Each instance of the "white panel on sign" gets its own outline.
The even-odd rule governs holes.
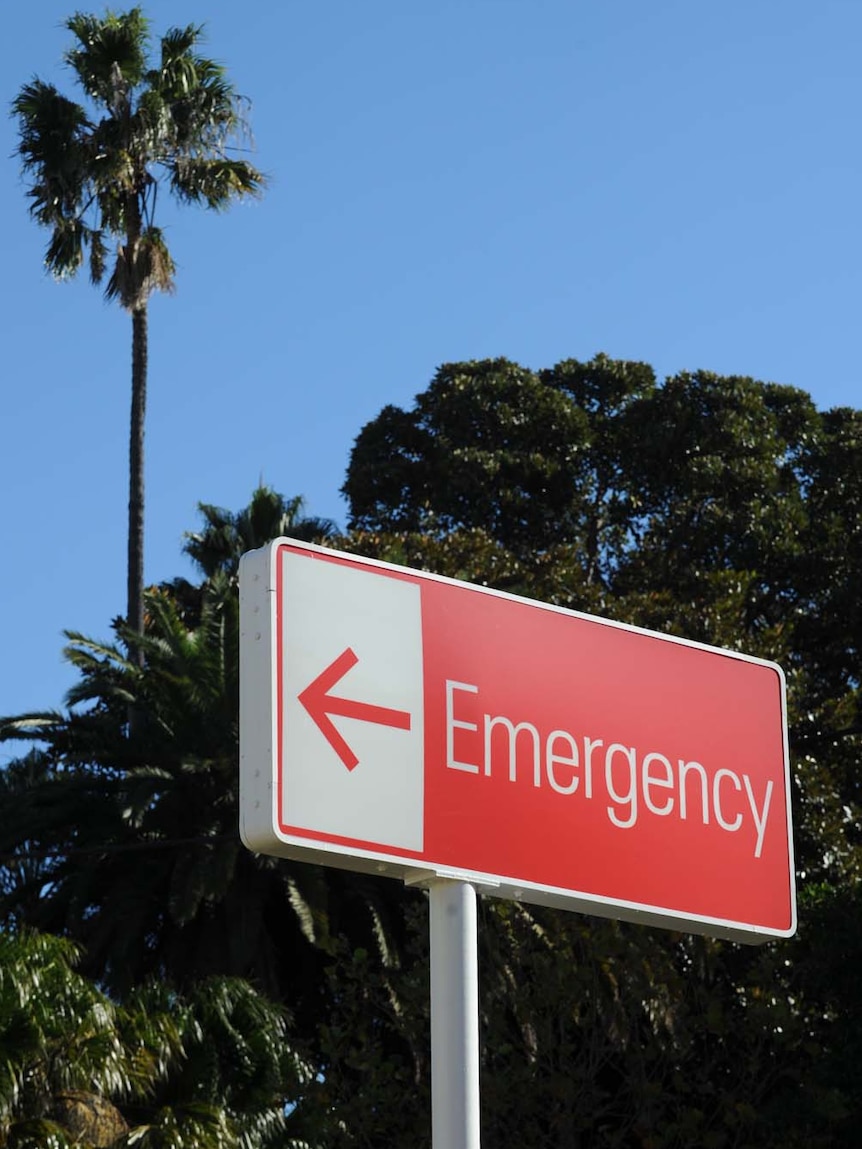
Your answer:
[[[424,792],[423,669],[420,588],[415,584],[284,551],[281,555],[284,604],[281,645],[284,681],[282,825],[414,851],[423,850]]]

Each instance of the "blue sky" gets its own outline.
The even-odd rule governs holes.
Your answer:
[[[340,490],[353,438],[385,403],[408,404],[441,362],[503,355],[535,368],[597,353],[649,361],[661,376],[699,367],[793,384],[811,392],[821,407],[861,404],[858,339],[862,278],[860,119],[862,6],[857,0],[434,0],[309,1],[155,0],[144,6],[157,33],[174,23],[206,22],[210,49],[251,101],[257,163],[271,176],[266,198],[223,215],[168,209],[162,217],[179,270],[177,294],[152,302],[147,462],[147,576],[150,582],[188,572],[179,552],[199,499],[239,509],[261,477],[285,494],[305,494],[310,512],[345,521]],[[85,281],[55,285],[41,267],[45,236],[28,220],[11,117],[0,119],[0,195],[5,273],[0,281],[1,411],[0,714],[58,705],[72,679],[60,656],[64,627],[108,638],[110,619],[124,610],[130,322]],[[36,73],[74,91],[60,59],[69,39],[61,24],[76,4],[37,0],[7,12],[0,64],[5,104]]]

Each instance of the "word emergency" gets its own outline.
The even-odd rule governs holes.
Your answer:
[[[541,732],[531,721],[515,721],[503,715],[481,714],[481,723],[465,717],[469,704],[464,695],[479,695],[478,685],[445,680],[446,729],[446,768],[487,777],[507,770],[509,783],[517,783],[520,764],[535,789],[545,786],[563,796],[579,795],[588,800],[603,794],[608,820],[619,829],[632,829],[645,814],[656,817],[699,818],[705,826],[713,821],[724,833],[748,832],[756,859],[761,857],[773,791],[773,781],[768,779],[761,793],[756,793],[750,775],[725,765],[709,771],[701,762],[587,735],[578,737],[563,728]],[[471,714],[476,717],[477,698],[472,700]]]

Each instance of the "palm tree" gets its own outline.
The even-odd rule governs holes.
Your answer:
[[[27,933],[5,932],[0,936],[0,1145],[50,1145],[60,1147],[76,1143],[75,1134],[85,1135],[88,1144],[110,1145],[129,1128],[113,1101],[141,1089],[143,1061],[137,1065],[117,1034],[115,1006],[94,986],[75,972],[76,948],[66,940]]]
[[[118,243],[105,290],[106,298],[117,301],[132,317],[132,377],[130,426],[127,615],[135,658],[141,660],[133,638],[143,633],[144,436],[148,346],[148,301],[152,291],[173,291],[175,266],[163,234],[155,221],[158,188],[164,183],[177,201],[222,210],[233,200],[262,192],[264,175],[234,152],[244,133],[243,103],[221,65],[199,53],[202,27],[171,28],[160,40],[160,56],[154,64],[149,58],[150,25],[139,7],[122,14],[107,13],[103,18],[77,13],[65,23],[77,43],[64,56],[87,98],[86,106],[73,102],[53,85],[36,78],[23,86],[13,102],[20,133],[18,152],[29,181],[30,214],[51,233],[45,256],[46,266],[58,280],[76,275],[88,251],[91,282],[101,284],[108,269],[108,240]]]
[[[295,1098],[309,1076],[290,1043],[284,1012],[259,995],[244,981],[222,978],[205,979],[182,997],[162,983],[147,983],[119,1004],[77,970],[79,950],[66,939],[26,932],[8,931],[0,934],[0,1149],[77,1149],[131,1145],[146,1149],[268,1149],[285,1145],[285,1103]]]
[[[305,502],[301,495],[287,498],[262,483],[253,493],[249,505],[236,513],[223,508],[201,503],[198,508],[206,523],[202,531],[186,532],[184,550],[206,578],[211,578],[221,571],[233,580],[237,579],[240,557],[247,551],[258,548],[275,538],[286,536],[308,542],[318,542],[333,538],[337,533],[336,524],[330,519],[304,515]]]

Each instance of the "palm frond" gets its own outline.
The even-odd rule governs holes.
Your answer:
[[[36,78],[22,88],[12,103],[12,110],[19,120],[19,141],[17,150],[25,173],[34,177],[28,194],[31,215],[42,225],[51,227],[76,220],[84,204],[88,181],[86,169],[87,151],[86,144],[87,134],[91,127],[84,109],[61,94],[55,87]]]
[[[80,632],[72,630],[64,630],[64,635],[69,644],[63,650],[63,656],[73,662],[77,651],[88,651],[107,662],[115,663],[123,669],[131,671],[138,669],[136,664],[127,658],[116,644],[108,644],[90,637]]]
[[[148,86],[140,92],[133,120],[132,131],[148,154],[153,157],[159,157],[169,149],[169,143],[173,129],[171,105],[157,86]]]
[[[163,72],[170,67],[172,63],[186,56],[204,37],[204,25],[199,25],[190,24],[182,28],[175,27],[168,30],[161,38],[161,64]]]
[[[394,883],[384,893],[375,883],[244,851],[238,837],[238,602],[236,572],[240,554],[279,533],[300,531],[305,520],[301,498],[286,499],[261,485],[248,508],[235,513],[206,505],[201,530],[189,552],[212,568],[199,585],[184,582],[151,588],[145,594],[145,632],[139,639],[143,666],[128,657],[129,627],[118,619],[112,641],[99,641],[68,631],[66,656],[78,674],[64,711],[21,715],[3,721],[0,737],[39,740],[40,748],[8,764],[0,777],[0,925],[28,922],[49,931],[68,931],[85,946],[87,968],[118,996],[150,976],[167,972],[182,986],[203,970],[243,973],[291,1002],[305,1025],[326,990],[324,973],[343,937],[396,968],[395,952],[402,942],[389,904],[401,896]],[[136,1074],[145,1076],[160,1057],[143,1049]],[[247,1027],[240,1030],[251,1058],[256,1047]],[[155,1108],[172,1100],[159,1094]]]
[[[201,156],[179,156],[169,164],[171,190],[182,203],[205,203],[208,208],[218,210],[228,207],[232,200],[248,195],[259,196],[266,186],[266,177],[247,161],[229,159],[222,157],[213,158]]]
[[[52,169],[61,171],[70,148],[76,142],[80,143],[87,129],[91,126],[84,108],[61,94],[55,86],[36,78],[24,85],[12,102],[12,112],[19,120],[20,137],[17,151],[27,169],[47,165]]]
[[[84,244],[90,233],[79,219],[69,219],[56,222],[45,253],[45,266],[58,280],[76,275],[84,260]]]
[[[60,711],[52,710],[50,711],[33,712],[17,716],[0,718],[0,741],[19,739],[28,741],[37,740],[48,736],[61,725],[65,722],[65,717]]]
[[[188,98],[200,84],[202,77],[197,66],[198,59],[192,51],[203,37],[203,26],[191,24],[183,28],[171,28],[161,39],[161,52],[160,69],[149,72],[148,79],[153,88],[159,91],[165,99],[173,103]]]
[[[332,537],[338,528],[331,520],[305,516],[304,511],[305,503],[301,495],[288,498],[261,484],[253,493],[249,505],[236,514],[222,508],[207,504],[199,504],[198,509],[205,521],[204,529],[185,533],[184,551],[211,581],[220,571],[231,579],[235,578],[240,558],[244,552],[258,548],[273,539],[287,535],[311,541]]]
[[[114,111],[118,106],[118,102],[127,100],[130,91],[140,83],[145,73],[149,31],[149,24],[141,9],[136,7],[126,13],[116,14],[109,11],[104,18],[76,12],[65,24],[78,42],[78,46],[67,51],[65,60],[74,70],[82,86],[89,96]]]
[[[90,242],[90,275],[91,283],[95,285],[99,284],[103,278],[105,269],[106,249],[100,230],[95,230],[90,232],[89,238]]]

